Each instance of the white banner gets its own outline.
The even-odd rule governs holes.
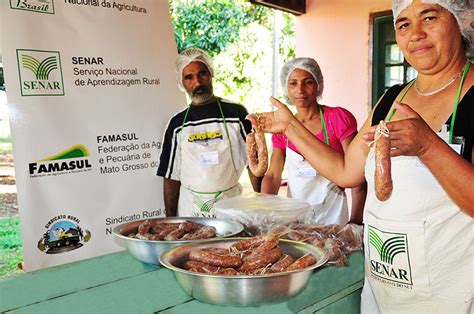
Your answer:
[[[170,22],[167,0],[1,0],[3,43],[2,47],[11,125],[21,227],[26,269],[30,271],[124,249],[116,243],[111,231],[117,224],[133,220],[163,216],[162,179],[156,176],[163,133],[170,116],[186,104],[186,99],[177,87],[173,66],[177,51]]]

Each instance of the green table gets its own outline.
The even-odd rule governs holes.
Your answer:
[[[121,312],[142,313],[162,312],[167,313],[292,313],[297,312],[310,313],[359,313],[361,288],[363,284],[363,254],[359,252],[351,254],[348,267],[324,267],[316,270],[305,290],[287,301],[254,307],[227,307],[208,304],[196,300],[184,293],[176,280],[172,271],[162,267],[141,263],[124,251],[14,276],[0,280],[0,312],[30,313],[51,312],[61,313],[72,312],[90,313],[94,312],[113,313]]]

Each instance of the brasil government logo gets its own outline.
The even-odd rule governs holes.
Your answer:
[[[47,229],[37,244],[37,248],[41,251],[47,254],[58,254],[77,249],[83,246],[85,242],[88,242],[91,238],[91,234],[89,230],[84,230],[79,226],[80,220],[72,215],[59,215],[49,220],[45,227]]]
[[[10,0],[10,8],[15,9],[29,11],[41,13],[52,14],[54,14],[54,4],[53,0]]]
[[[32,178],[36,177],[53,176],[63,174],[79,173],[92,170],[92,166],[89,162],[88,155],[89,157],[89,152],[86,146],[81,144],[78,144],[54,155],[50,156],[29,164],[29,173]]]
[[[413,284],[408,249],[408,242],[407,235],[402,233],[385,232],[369,225],[368,232],[370,271],[372,277],[398,287],[411,289]]]
[[[17,49],[17,60],[19,72],[19,76],[22,96],[64,96],[64,87],[62,71],[60,59],[60,53],[57,51],[47,51],[35,50]]]

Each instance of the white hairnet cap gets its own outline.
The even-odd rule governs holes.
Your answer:
[[[181,91],[186,91],[182,83],[182,72],[184,68],[192,62],[196,62],[195,61],[203,63],[206,66],[210,73],[211,77],[215,76],[214,75],[212,59],[204,50],[197,48],[188,48],[180,53],[177,58],[175,62],[176,74],[178,81],[178,85]]]
[[[324,87],[324,82],[323,75],[319,66],[317,62],[313,59],[304,57],[305,58],[295,58],[286,62],[283,67],[280,74],[280,79],[283,91],[283,95],[286,101],[290,102],[288,95],[288,79],[292,72],[296,69],[301,69],[306,71],[310,73],[314,78],[318,86],[317,89],[317,101],[321,100]]]
[[[451,12],[456,19],[458,23],[462,36],[472,45],[473,41],[472,34],[474,26],[472,22],[474,15],[471,0],[421,0],[421,2],[429,4],[436,4],[446,9]],[[392,0],[392,6],[394,21],[395,22],[401,12],[414,2],[412,0]]]

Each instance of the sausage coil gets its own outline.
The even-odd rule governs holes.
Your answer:
[[[250,171],[257,177],[261,177],[265,175],[268,165],[268,154],[265,137],[263,132],[257,130],[248,134],[246,138],[246,149],[249,166]]]

